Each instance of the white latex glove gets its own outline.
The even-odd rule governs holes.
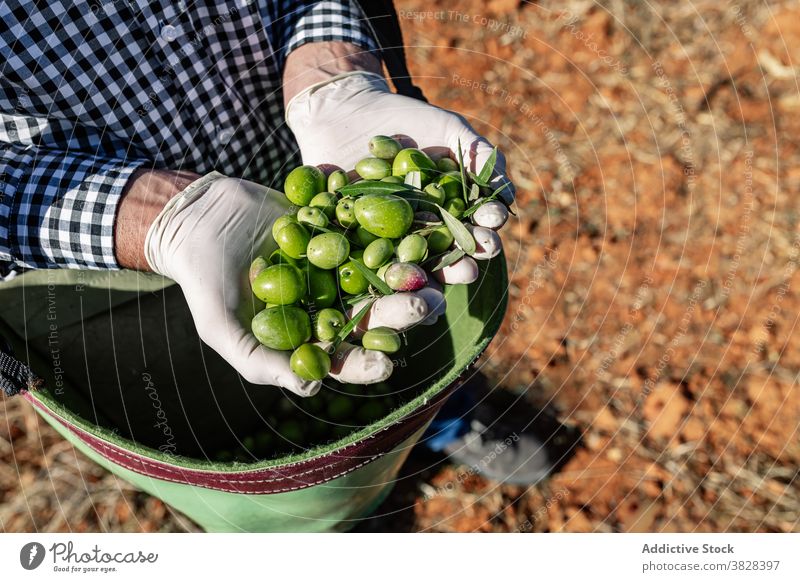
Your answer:
[[[381,75],[365,72],[352,72],[337,75],[324,82],[313,85],[292,98],[286,109],[286,121],[296,138],[305,164],[315,165],[332,164],[347,170],[352,169],[359,160],[368,156],[367,142],[374,135],[406,136],[414,140],[419,148],[425,150],[435,158],[447,155],[456,161],[459,139],[465,164],[470,171],[478,172],[493,150],[493,146],[484,138],[478,135],[462,116],[416,99],[391,92],[387,82]],[[503,195],[509,203],[513,201],[514,189],[505,174],[505,158],[498,152],[492,185],[496,187],[508,183]]]
[[[334,76],[324,82],[313,85],[292,98],[286,109],[286,119],[298,142],[304,163],[312,165],[334,165],[350,171],[360,159],[369,156],[367,142],[374,135],[403,136],[404,145],[408,145],[406,137],[414,140],[416,146],[428,152],[434,159],[446,156],[456,160],[460,141],[464,163],[471,172],[478,173],[493,150],[493,146],[476,132],[462,116],[416,99],[392,93],[383,76],[365,72],[351,72]],[[435,278],[446,284],[472,283],[478,276],[477,265],[471,256],[434,274]],[[508,215],[501,203],[495,201],[472,216],[478,227],[486,226],[495,231],[503,225]],[[502,249],[499,237],[480,228],[474,234],[480,248],[474,259],[486,260],[497,255]],[[491,184],[495,188],[507,183],[502,195],[507,204],[513,202],[515,190],[505,174],[505,159],[499,151]],[[423,323],[432,325],[444,310],[444,298],[438,290],[423,293],[431,313]],[[499,220],[497,214],[504,212],[506,217]],[[416,294],[405,294],[409,301]],[[401,312],[414,310],[400,307]]]
[[[167,204],[151,226],[145,240],[145,257],[152,270],[177,282],[185,296],[201,339],[219,354],[249,382],[283,387],[301,396],[311,396],[320,390],[321,382],[304,381],[292,372],[289,363],[290,353],[271,350],[258,343],[250,328],[253,315],[265,306],[251,293],[247,269],[256,256],[269,254],[276,246],[270,234],[273,221],[287,212],[290,204],[282,193],[252,182],[226,177],[218,173],[211,173],[197,180]],[[342,344],[335,355],[337,377],[364,384],[384,380],[391,372],[391,361],[385,355]]]

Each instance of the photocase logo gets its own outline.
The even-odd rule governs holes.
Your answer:
[[[20,562],[23,568],[27,570],[33,570],[40,566],[45,557],[45,549],[43,545],[37,542],[30,542],[23,546],[20,552]]]

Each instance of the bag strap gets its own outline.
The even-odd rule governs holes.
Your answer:
[[[378,44],[381,57],[384,62],[397,93],[428,102],[421,89],[412,83],[411,78],[407,65],[402,34],[397,13],[392,0],[356,0],[365,16],[365,21]]]
[[[2,335],[0,335],[0,387],[7,396],[13,396],[25,390],[35,390],[41,387],[45,382],[33,372],[30,367],[14,357],[12,348]]]

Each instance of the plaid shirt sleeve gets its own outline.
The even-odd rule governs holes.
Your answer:
[[[119,269],[114,252],[113,229],[117,206],[122,191],[132,172],[144,162],[110,157],[100,157],[84,153],[60,151],[16,143],[0,142],[0,261],[5,263],[0,270],[11,271],[15,266],[35,268]]]
[[[283,3],[285,7],[284,13],[275,22],[274,37],[279,44],[281,66],[290,52],[307,43],[326,41],[339,41],[351,43],[373,52],[379,48],[372,36],[364,15],[356,3],[345,1],[301,1],[291,0]]]
[[[350,1],[263,0],[230,3],[201,0],[194,2],[103,3],[100,12],[79,3],[56,0],[45,3],[0,3],[0,187],[0,279],[21,268],[118,269],[114,248],[114,223],[121,193],[132,172],[140,166],[186,167],[201,173],[214,169],[237,176],[251,170],[249,144],[259,135],[270,134],[277,152],[289,152],[294,145],[290,131],[284,127],[278,98],[257,112],[246,109],[249,102],[275,93],[286,54],[308,42],[346,41],[372,51],[378,49],[360,9]],[[276,155],[250,178],[268,182],[276,166],[286,163]]]

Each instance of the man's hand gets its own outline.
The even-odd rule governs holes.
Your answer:
[[[258,342],[250,328],[252,316],[265,306],[251,293],[248,278],[248,268],[255,256],[269,254],[276,246],[270,234],[273,221],[288,211],[290,204],[282,193],[257,184],[212,173],[186,184],[194,175],[162,172],[155,175],[144,174],[137,176],[141,183],[129,186],[117,220],[117,255],[122,265],[131,268],[148,269],[172,279],[180,285],[187,301],[200,337],[251,383],[281,386],[301,396],[311,396],[319,390],[321,383],[304,381],[292,372],[289,363],[290,353],[267,349]],[[339,380],[366,384],[384,380],[392,373],[392,363],[386,355],[343,343],[333,357],[334,365],[331,376]],[[419,317],[428,315],[425,307]]]
[[[289,55],[284,73],[284,91],[287,123],[298,141],[304,163],[314,165],[332,164],[351,171],[357,161],[369,155],[366,144],[371,136],[380,135],[407,136],[401,141],[427,151],[434,159],[447,156],[457,161],[457,149],[460,142],[464,161],[470,171],[478,173],[494,148],[486,139],[478,135],[462,116],[416,99],[392,93],[380,72],[380,63],[374,57],[352,45],[344,43],[313,43],[302,46]],[[510,203],[514,198],[514,188],[505,175],[505,159],[499,152],[491,185],[497,187],[508,182],[502,196]]]

